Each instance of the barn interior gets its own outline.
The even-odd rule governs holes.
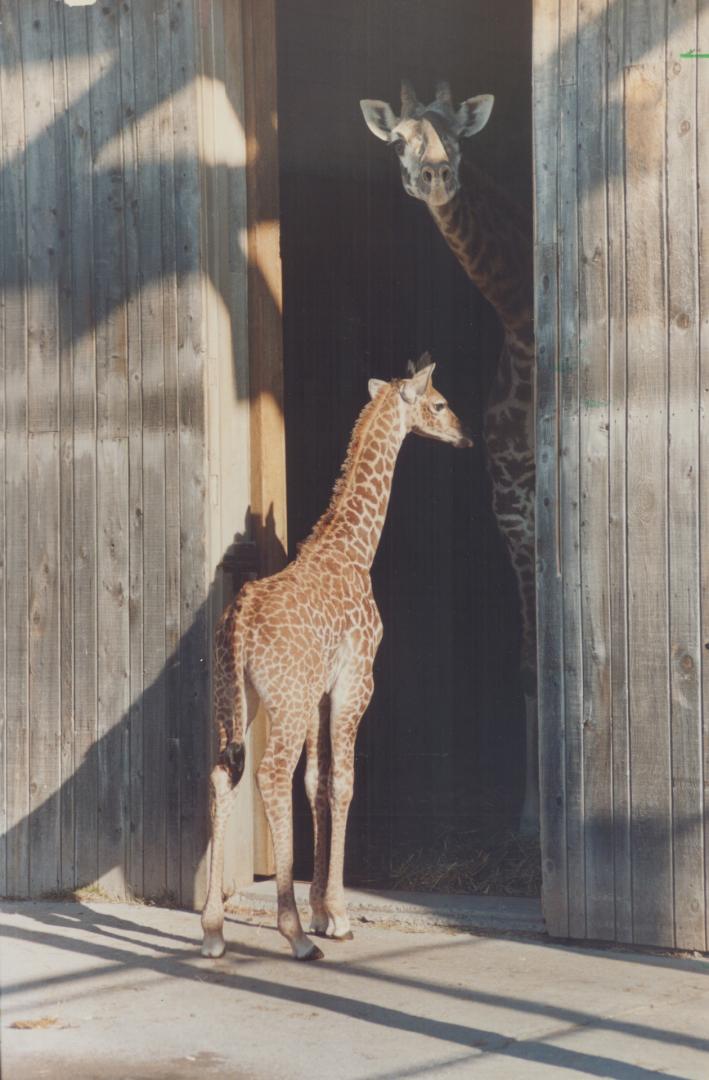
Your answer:
[[[481,432],[483,402],[502,339],[497,317],[464,274],[421,203],[404,194],[395,156],[365,126],[358,103],[361,98],[383,98],[398,110],[401,77],[410,78],[421,100],[431,100],[437,80],[449,79],[456,102],[478,93],[494,93],[495,105],[487,127],[464,145],[464,153],[531,212],[531,3],[503,4],[492,0],[281,0],[277,11],[281,227],[284,291],[284,358],[290,555],[326,507],[356,417],[367,399],[367,379],[401,376],[407,360],[428,349],[437,363],[435,383],[476,435]],[[397,468],[389,513],[371,576],[385,631],[375,667],[376,692],[359,731],[355,791],[348,827],[346,881],[362,886],[529,893],[538,888],[538,851],[515,834],[523,793],[525,757],[524,704],[518,672],[519,616],[515,582],[494,520],[481,440],[465,452],[412,437],[405,442]],[[301,782],[295,783],[296,874],[307,877],[311,867],[310,817]]]

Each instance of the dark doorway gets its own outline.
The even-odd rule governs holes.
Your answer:
[[[386,98],[398,109],[400,77],[410,77],[421,99],[430,101],[437,79],[449,78],[455,100],[488,91],[497,98],[490,124],[465,150],[524,205],[531,208],[531,5],[462,0],[432,3],[425,0],[282,0],[278,7],[279,103],[289,534],[292,554],[326,507],[356,416],[366,401],[368,378],[403,375],[406,360],[429,348],[437,362],[436,384],[475,433],[481,430],[481,405],[502,338],[496,317],[459,268],[422,205],[404,194],[392,152],[367,131],[357,102],[363,97]],[[434,865],[447,844],[456,858],[465,845],[512,830],[520,810],[524,770],[524,709],[517,671],[519,623],[515,586],[492,514],[482,446],[465,453],[411,437],[401,452],[387,524],[372,573],[384,625],[384,638],[377,661],[375,696],[359,732],[355,796],[349,824],[346,875],[350,883],[422,885],[405,867]],[[296,871],[305,877],[310,871],[310,823],[301,783],[296,784]]]

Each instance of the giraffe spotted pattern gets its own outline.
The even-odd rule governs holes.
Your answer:
[[[305,783],[314,823],[314,872],[310,895],[312,932],[340,940],[351,937],[343,890],[345,827],[353,790],[355,741],[358,725],[373,693],[373,663],[382,635],[382,625],[372,591],[370,570],[386,515],[396,459],[406,434],[413,432],[461,447],[472,445],[461,424],[431,382],[433,363],[406,380],[370,381],[371,400],[355,424],[347,456],[329,506],[291,564],[273,577],[248,583],[224,612],[215,635],[214,712],[220,751],[211,778],[212,845],[208,895],[202,916],[204,956],[219,956],[224,952],[222,887],[225,828],[243,765],[244,736],[260,699],[269,714],[271,734],[256,776],[273,838],[278,902],[278,925],[297,959],[319,959],[323,953],[303,932],[293,894],[292,776],[304,743],[307,757]]]

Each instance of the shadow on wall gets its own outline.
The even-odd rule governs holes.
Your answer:
[[[215,164],[181,151],[196,140],[197,128],[179,129],[178,123],[196,125],[200,78],[215,79],[214,73],[202,70],[187,49],[198,46],[199,28],[190,17],[192,5],[155,0],[144,5],[110,2],[84,12],[53,5],[48,23],[30,18],[29,9],[17,1],[6,5],[0,42],[0,85],[4,97],[2,144],[4,152],[0,180],[3,240],[11,242],[2,255],[2,289],[46,289],[60,307],[61,348],[66,350],[108,320],[114,320],[154,282],[171,282],[173,286],[213,268],[204,258],[199,190],[244,192],[246,166],[225,164],[241,151],[217,145]],[[66,107],[62,109],[60,96],[35,120],[27,103],[24,113],[12,95],[31,94],[53,69],[61,71],[66,64]],[[248,223],[238,219],[230,221],[229,270],[245,273],[247,261],[240,233]],[[235,124],[246,155],[243,106],[225,82],[231,126]],[[232,299],[223,279],[211,277],[229,311]],[[116,374],[125,376],[125,357],[112,356]],[[242,383],[237,384],[235,368],[234,395],[248,399]],[[143,69],[154,49],[157,68]],[[57,172],[55,186],[48,184],[48,167]],[[53,191],[54,205],[48,205],[45,189]],[[258,146],[250,146],[247,153],[257,159]],[[271,295],[268,282],[263,278],[264,294]],[[53,315],[51,300],[46,306],[46,317]]]
[[[196,871],[204,854],[208,755],[210,621],[230,589],[221,569],[212,580],[202,533],[207,506],[205,424],[202,388],[207,355],[202,314],[202,280],[207,275],[231,320],[231,342],[243,341],[244,331],[234,314],[234,280],[255,284],[264,314],[278,311],[267,282],[246,258],[245,169],[233,147],[217,145],[208,161],[197,156],[200,91],[216,78],[199,51],[200,34],[209,42],[209,6],[166,0],[75,7],[10,0],[3,8],[0,60],[2,159],[0,170],[0,285],[4,300],[6,478],[4,511],[10,525],[0,584],[0,609],[6,601],[6,715],[0,714],[0,770],[6,769],[0,817],[11,824],[0,838],[0,890],[9,895],[36,895],[99,881],[107,891],[194,901]],[[48,433],[52,458],[41,461],[53,502],[46,509],[28,450]],[[207,212],[217,192],[232,216],[228,239],[208,230]],[[223,114],[245,145],[243,104],[227,82]],[[233,349],[233,398],[248,401],[247,355]],[[250,540],[279,548],[271,521],[249,523]],[[101,459],[104,443],[118,453]]]
[[[211,630],[215,617],[248,576],[259,576],[259,552],[266,549],[286,555],[275,532],[272,510],[264,523],[248,510],[244,529],[224,556],[208,596],[159,675],[112,728],[92,746],[69,780],[4,836],[8,851],[29,850],[31,856],[25,871],[32,896],[32,837],[44,834],[73,807],[82,841],[75,849],[72,879],[63,883],[66,892],[95,883],[108,895],[149,898],[189,906],[202,904],[198,873],[209,841],[208,800],[208,773],[217,741],[202,704],[209,699]],[[193,746],[195,724],[204,748],[198,758],[180,762],[183,745]],[[147,770],[135,766],[136,750],[144,750],[139,759],[150,761],[154,767]],[[121,774],[106,776],[107,763],[123,762]],[[179,673],[184,666],[191,672],[190,684],[178,686]],[[182,694],[179,712],[175,709],[178,692]]]

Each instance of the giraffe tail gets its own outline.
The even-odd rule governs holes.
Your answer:
[[[214,716],[219,738],[219,751],[217,764],[227,773],[232,788],[236,787],[242,777],[245,766],[245,732],[247,716],[247,702],[246,698],[244,641],[239,629],[234,608],[230,608],[218,625],[215,638],[214,689]]]

